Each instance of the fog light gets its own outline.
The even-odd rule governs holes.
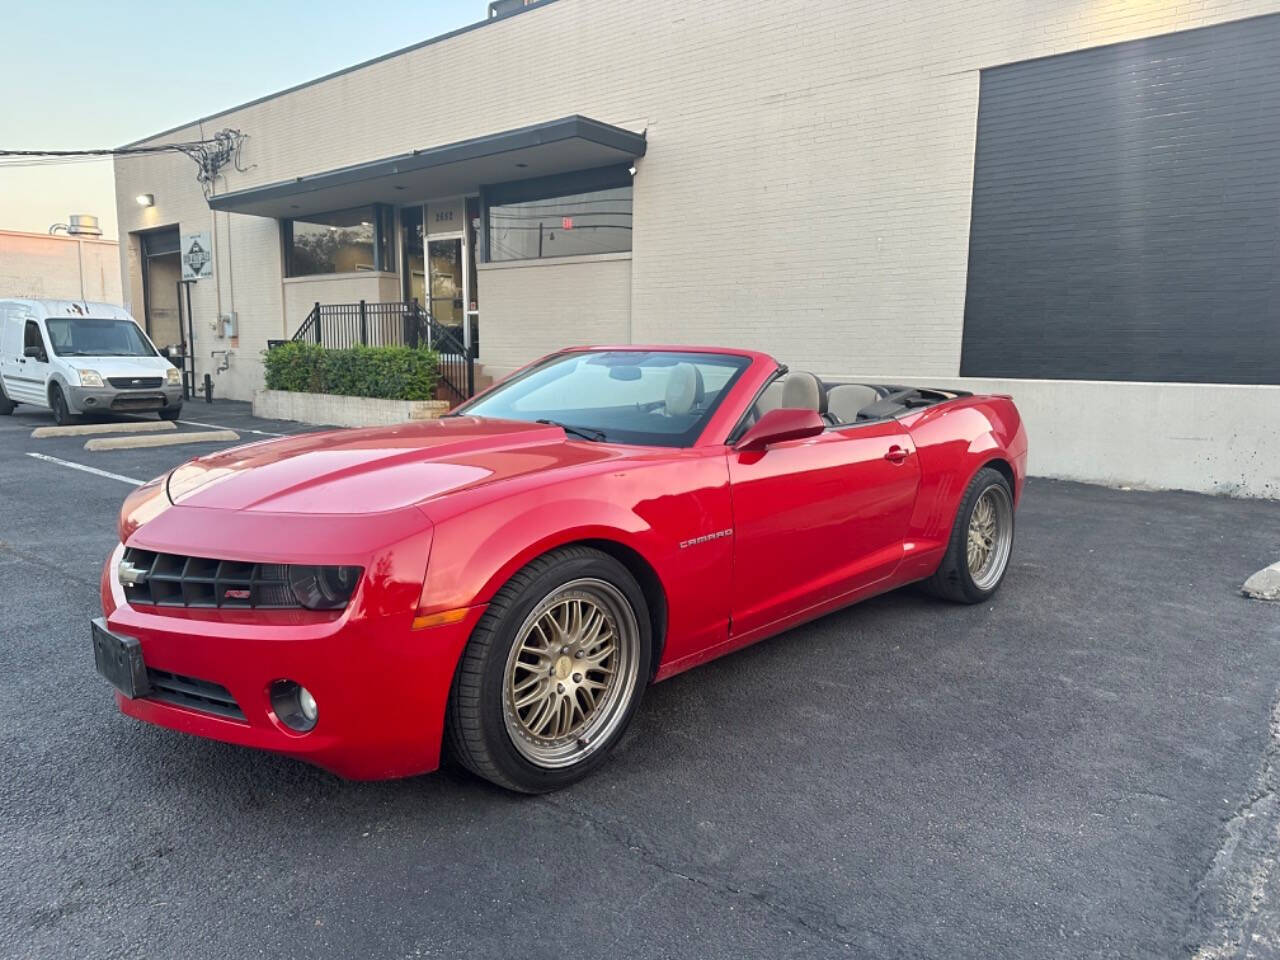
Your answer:
[[[318,708],[315,698],[306,688],[291,680],[277,680],[271,686],[269,692],[272,709],[279,721],[291,730],[304,733],[309,731],[315,726],[318,715]]]
[[[299,707],[305,719],[314,724],[317,717],[317,706],[314,698],[310,692],[304,687],[300,687],[298,694]]]

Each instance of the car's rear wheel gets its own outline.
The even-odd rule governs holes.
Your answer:
[[[556,790],[585,776],[602,764],[633,718],[649,675],[652,636],[644,594],[628,570],[608,554],[586,547],[566,547],[539,558],[517,573],[494,597],[464,651],[450,695],[447,723],[451,753],[468,769],[501,786],[530,794]]]
[[[1007,479],[997,470],[987,467],[977,471],[961,501],[946,553],[938,569],[924,585],[934,594],[957,602],[974,603],[985,601],[997,591],[1007,571],[1014,537],[1014,513],[1012,493]]]
[[[60,386],[55,383],[50,388],[49,395],[50,405],[56,425],[67,425],[73,423],[74,419]]]

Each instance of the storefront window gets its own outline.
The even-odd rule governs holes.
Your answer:
[[[488,259],[493,262],[631,251],[632,247],[633,190],[628,178],[625,184],[585,190],[572,190],[574,177],[563,177],[556,192],[535,196],[514,197],[497,202],[491,197],[488,208]]]
[[[389,210],[380,206],[367,206],[308,216],[304,219],[283,220],[287,276],[295,277],[321,274],[344,273],[392,269],[388,253],[390,232]]]

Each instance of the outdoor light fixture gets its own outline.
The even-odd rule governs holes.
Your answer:
[[[144,193],[136,196],[136,202],[143,207],[150,207],[154,205],[155,199],[153,194],[149,193]]]
[[[636,172],[636,168],[634,165],[630,165],[628,173],[632,176],[635,176]]]

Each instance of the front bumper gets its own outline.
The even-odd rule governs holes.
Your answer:
[[[114,573],[124,547],[118,545],[103,569],[101,592],[107,626],[114,634],[138,638],[147,668],[219,685],[231,694],[243,715],[243,720],[150,697],[130,699],[116,693],[119,707],[126,715],[186,733],[290,755],[351,779],[385,779],[429,772],[439,765],[446,705],[456,663],[484,607],[471,608],[463,621],[419,631],[410,629],[416,604],[400,604],[409,592],[378,584],[367,574],[351,604],[338,615],[299,610],[205,610],[127,605]],[[272,711],[268,690],[273,680],[295,680],[313,693],[320,709],[316,727],[303,735],[284,726]]]
[[[153,411],[182,405],[183,397],[181,385],[168,385],[151,389],[118,389],[108,385],[100,388],[76,386],[68,387],[66,394],[68,405],[73,412],[81,413],[96,412],[118,412]]]

